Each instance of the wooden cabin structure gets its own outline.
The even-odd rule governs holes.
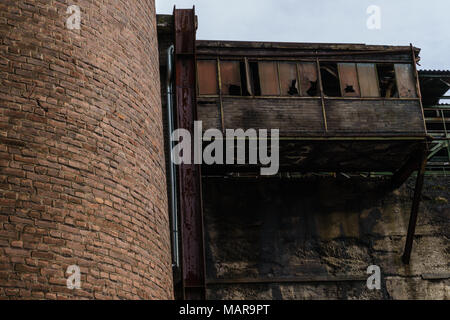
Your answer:
[[[163,56],[170,44],[174,43],[173,62],[175,69],[173,76],[175,127],[187,129],[193,134],[195,120],[202,120],[204,130],[214,128],[223,132],[227,129],[280,129],[280,171],[285,172],[392,172],[392,188],[399,187],[414,171],[418,172],[403,260],[409,263],[428,153],[428,145],[433,138],[427,134],[418,72],[416,68],[420,50],[412,45],[404,46],[390,46],[355,44],[284,43],[220,41],[196,41],[197,22],[194,10],[175,10],[173,16],[160,16],[158,33],[165,36],[160,42],[160,51]],[[203,298],[205,294],[205,277],[201,183],[202,176],[240,172],[253,172],[258,168],[254,165],[207,165],[183,164],[177,167],[178,201],[181,236],[183,298],[191,299]]]
[[[415,66],[419,50],[410,46],[371,46],[360,44],[321,44],[209,41],[197,41],[196,51],[197,69],[197,110],[198,120],[203,120],[203,128],[232,129],[280,129],[280,163],[282,171],[316,171],[361,172],[368,171],[397,172],[411,158],[425,151],[427,137]],[[205,172],[243,170],[251,169],[247,167],[236,168],[220,166],[215,168],[208,166]]]

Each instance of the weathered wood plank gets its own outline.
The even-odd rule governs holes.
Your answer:
[[[416,98],[417,96],[416,87],[413,70],[413,66],[408,64],[395,64],[395,70],[399,95],[402,98]]]
[[[281,91],[281,95],[283,96],[298,95],[298,88],[297,69],[296,63],[280,62],[279,65],[280,83]],[[296,89],[297,93],[295,93],[295,89],[293,92],[294,87]]]
[[[327,99],[325,104],[327,117],[328,128],[330,133],[342,133],[347,132],[362,133],[366,132],[384,134],[396,133],[405,135],[412,134],[425,134],[421,109],[419,101],[409,100],[361,100]]]
[[[314,97],[319,95],[318,83],[317,82],[318,80],[317,67],[316,63],[310,63],[307,62],[303,63],[298,63],[300,87],[300,96],[309,96],[312,91],[314,91]],[[313,89],[315,83],[315,90],[310,91],[310,89]]]
[[[278,75],[277,66],[276,62],[259,62],[258,65],[259,74],[261,90],[261,95],[280,95],[280,90],[278,80]]]
[[[219,131],[221,127],[220,114],[220,110],[219,101],[214,102],[206,102],[198,103],[197,110],[198,120],[201,120],[203,123],[203,129],[206,130],[212,128],[219,129]]]
[[[197,60],[197,74],[199,94],[202,95],[214,95],[218,93],[217,72],[217,64],[216,60]]]
[[[295,132],[307,134],[322,133],[324,126],[320,99],[295,100],[285,99],[252,99],[224,98],[223,103],[225,127],[231,129],[238,128],[249,129],[247,128],[264,129],[280,129],[280,134],[291,132]]]
[[[229,91],[234,86],[239,89],[239,92],[242,92],[241,83],[240,70],[240,66],[238,61],[220,61],[220,76],[222,84],[221,85],[222,90],[222,94],[227,95],[231,94],[233,90]]]
[[[338,66],[340,82],[341,91],[341,95],[345,97],[360,97],[360,91],[357,72],[356,68],[356,64],[352,63],[339,63]]]
[[[358,76],[360,85],[361,97],[380,97],[380,92],[379,88],[377,72],[375,64],[363,63],[359,63],[357,66]]]

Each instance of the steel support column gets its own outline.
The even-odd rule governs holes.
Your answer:
[[[402,255],[402,260],[404,264],[409,264],[412,248],[415,231],[420,203],[426,167],[427,161],[427,155],[424,153],[421,158],[420,164],[415,187],[414,192],[414,196],[411,211],[407,234],[406,239],[405,247],[403,257]]]
[[[403,185],[404,182],[410,177],[413,172],[419,169],[422,157],[421,155],[414,155],[410,157],[410,159],[396,172],[395,172],[391,179],[391,185],[392,189],[396,189]]]
[[[194,164],[192,159],[191,164],[180,164],[179,169],[179,201],[181,233],[182,272],[183,298],[188,300],[205,299],[205,269],[201,185],[201,168],[199,164]],[[174,9],[175,47],[175,73],[177,128],[182,128],[188,130],[194,138],[194,122],[197,118],[196,99],[196,57],[195,53],[196,43],[196,20],[195,9]],[[193,142],[191,156],[196,152]]]
[[[418,214],[421,198],[426,168],[428,157],[428,144],[425,144],[425,151],[420,155],[419,160],[419,167],[417,175],[416,183],[414,191],[414,196],[411,211],[406,240],[404,252],[402,258],[403,264],[409,264],[413,243]],[[410,44],[412,61],[416,83],[416,88],[417,94],[419,98],[424,124],[424,128],[426,132],[426,126],[423,104],[418,72],[417,67],[417,61],[415,52],[414,48],[412,44]]]

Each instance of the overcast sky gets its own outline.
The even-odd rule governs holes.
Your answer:
[[[358,43],[397,45],[408,45],[412,43],[421,49],[421,69],[450,69],[450,0],[445,0],[156,0],[157,14],[172,14],[174,4],[179,8],[191,8],[194,4],[199,20],[198,39],[217,40],[242,40],[251,41],[306,42]],[[366,27],[368,18],[367,7],[375,5],[381,9],[381,30],[371,30]]]

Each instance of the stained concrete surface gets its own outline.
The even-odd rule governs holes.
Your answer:
[[[209,299],[450,299],[449,239],[450,229],[450,178],[426,176],[410,265],[404,265],[401,261],[412,200],[415,179],[411,178],[398,190],[390,191],[384,179],[357,179],[310,177],[299,179],[261,179],[257,180],[204,178],[203,185],[207,277],[210,282],[216,279],[257,279],[267,281],[273,278],[273,283],[208,284],[207,294]],[[381,269],[382,290],[369,290],[366,285],[366,270],[369,265],[378,265]],[[279,283],[277,279],[311,279],[311,281]],[[339,280],[343,275],[347,280]],[[329,281],[316,281],[323,278]]]

